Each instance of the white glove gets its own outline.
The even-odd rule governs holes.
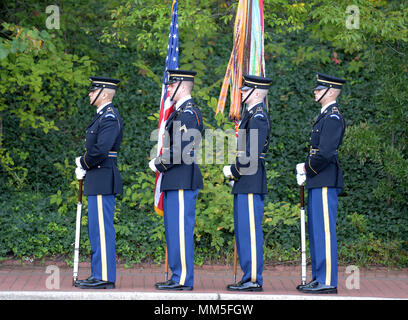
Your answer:
[[[86,174],[86,170],[83,169],[79,167],[78,166],[75,170],[75,172],[77,180],[83,180]]]
[[[230,166],[224,166],[223,169],[224,176],[228,178],[232,178],[232,174]]]
[[[305,174],[305,163],[300,163],[296,165],[297,174]]]
[[[306,180],[306,174],[297,174],[296,176],[297,182],[299,186],[304,185],[304,184]]]
[[[150,169],[155,173],[158,171],[155,165],[155,159],[154,157],[151,161],[150,159],[149,165]]]
[[[83,169],[82,164],[81,166],[80,158],[82,157],[77,157],[75,160],[76,166],[79,168]]]
[[[306,180],[305,163],[300,163],[296,165],[296,169],[297,173],[296,177],[298,185],[304,185],[304,184]]]

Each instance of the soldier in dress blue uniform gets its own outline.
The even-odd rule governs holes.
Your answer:
[[[149,166],[153,172],[163,172],[161,190],[164,194],[163,201],[165,233],[167,246],[169,266],[172,271],[172,278],[165,282],[156,283],[155,287],[160,290],[192,290],[194,285],[194,232],[196,201],[199,190],[203,188],[203,181],[200,169],[196,162],[194,151],[200,142],[203,125],[201,112],[194,102],[191,96],[196,72],[187,70],[168,70],[169,79],[167,83],[171,100],[176,102],[175,109],[166,122],[162,155],[149,161]]]
[[[244,274],[240,282],[226,286],[229,291],[262,291],[263,280],[262,276],[263,268],[263,236],[262,223],[264,208],[264,198],[267,191],[267,183],[265,163],[265,154],[268,148],[270,139],[270,119],[264,104],[264,100],[267,95],[272,80],[267,78],[248,75],[244,75],[244,83],[241,89],[243,104],[248,106],[245,111],[239,126],[237,146],[237,156],[234,164],[223,168],[224,175],[234,180],[232,192],[234,196],[234,223],[236,244],[241,268]]]
[[[308,230],[312,269],[312,281],[305,285],[299,285],[297,289],[305,293],[337,293],[338,272],[336,226],[338,195],[344,187],[344,183],[338,155],[338,150],[342,142],[346,127],[345,120],[337,104],[336,99],[340,93],[345,80],[317,72],[317,85],[314,90],[315,99],[322,107],[320,113],[314,122],[310,138],[310,151],[305,162],[297,165],[297,176],[298,184],[302,185],[306,180],[306,187],[308,191]]]
[[[77,167],[76,172],[78,180],[85,177],[84,186],[84,193],[88,198],[88,231],[92,249],[91,264],[91,276],[85,280],[79,280],[74,284],[78,287],[86,289],[108,289],[115,288],[116,274],[116,255],[114,222],[115,200],[116,194],[122,194],[123,190],[122,181],[117,165],[118,152],[123,136],[123,124],[118,111],[113,105],[112,100],[115,94],[119,80],[102,77],[90,77],[92,82],[89,96],[91,105],[96,107],[96,114],[86,131],[85,153],[81,156],[76,158]]]

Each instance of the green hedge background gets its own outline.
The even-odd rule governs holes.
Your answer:
[[[72,261],[78,184],[75,178],[75,157],[83,153],[85,130],[95,111],[89,104],[87,93],[89,75],[104,75],[121,79],[121,84],[114,101],[124,121],[125,131],[119,158],[125,193],[118,197],[115,219],[118,258],[127,265],[143,262],[161,263],[164,259],[164,222],[153,210],[154,177],[147,166],[154,143],[150,133],[157,128],[162,79],[170,19],[171,0],[55,1],[59,11],[59,29],[46,28],[53,14],[42,1],[26,1],[0,4],[0,10],[6,13],[2,20],[0,37],[0,259],[64,259],[69,265]],[[267,98],[272,122],[271,143],[267,156],[268,186],[263,227],[266,264],[300,263],[299,189],[295,176],[295,166],[306,158],[312,121],[321,108],[313,100],[312,91],[316,70],[348,79],[339,101],[348,126],[340,154],[346,187],[339,203],[337,226],[339,261],[344,264],[408,267],[408,106],[408,1],[380,1],[370,0],[342,1],[316,0],[311,1],[265,0],[265,52],[266,74],[275,80]],[[179,1],[180,67],[198,70],[193,96],[203,112],[206,129],[234,128],[226,113],[215,117],[216,104],[232,46],[232,35],[237,1],[186,1]],[[202,165],[205,187],[200,193],[197,205],[195,235],[196,263],[231,263],[233,254],[232,196],[223,176],[221,164]],[[82,221],[81,260],[89,259],[90,245],[87,235],[87,203],[85,198]],[[346,23],[352,14],[348,8],[356,5],[359,12],[359,29],[347,29]]]

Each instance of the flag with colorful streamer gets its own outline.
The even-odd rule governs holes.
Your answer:
[[[165,126],[167,119],[174,110],[174,103],[172,103],[167,90],[168,75],[167,70],[178,69],[179,57],[179,44],[178,21],[178,0],[173,0],[172,7],[172,14],[167,51],[162,87],[158,131],[158,135],[157,154],[158,156],[162,154],[163,139]],[[156,176],[154,198],[154,208],[156,213],[163,216],[163,194],[160,190],[162,177],[162,173],[157,172]]]
[[[264,24],[263,9],[264,5],[263,0],[239,0],[237,12],[234,25],[234,44],[227,67],[220,93],[216,110],[216,114],[224,112],[229,87],[230,89],[230,106],[229,117],[237,122],[241,119],[241,95],[239,90],[242,85],[242,74],[249,74],[259,76],[265,76],[264,47]]]

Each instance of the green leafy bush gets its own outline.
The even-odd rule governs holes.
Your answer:
[[[8,10],[7,21],[2,27],[0,46],[0,165],[0,256],[35,259],[63,256],[72,264],[78,182],[74,175],[74,158],[83,153],[85,129],[95,113],[87,98],[88,75],[108,75],[122,80],[114,101],[122,116],[125,130],[118,160],[124,183],[124,195],[118,196],[115,217],[118,258],[128,265],[143,261],[164,261],[164,234],[163,219],[153,212],[154,177],[147,165],[154,142],[150,135],[157,125],[171,1],[141,1],[98,1],[98,5],[70,0],[61,2],[61,30],[45,30],[45,5],[27,0],[0,6]],[[305,160],[312,121],[321,108],[313,102],[311,90],[315,82],[315,71],[322,71],[348,79],[338,102],[347,122],[347,131],[339,153],[345,181],[345,190],[339,200],[337,232],[340,263],[367,264],[407,267],[408,212],[406,207],[408,175],[407,74],[407,8],[398,1],[358,1],[360,12],[368,16],[357,31],[345,28],[347,1],[333,5],[332,1],[314,0],[309,2],[265,1],[265,52],[266,74],[274,79],[268,95],[268,107],[272,125],[270,147],[266,156],[268,185],[263,226],[265,263],[299,262],[300,231],[299,218],[299,188],[296,183],[295,165]],[[215,115],[217,100],[232,46],[232,32],[236,2],[207,1],[184,1],[180,7],[180,67],[198,70],[193,96],[203,113],[206,128],[227,130],[235,127],[224,114]],[[211,261],[231,263],[233,251],[233,195],[223,176],[221,163],[201,165],[205,187],[198,195],[195,227],[196,263]],[[87,238],[87,202],[84,196],[81,238],[81,259],[89,259],[90,244]]]

